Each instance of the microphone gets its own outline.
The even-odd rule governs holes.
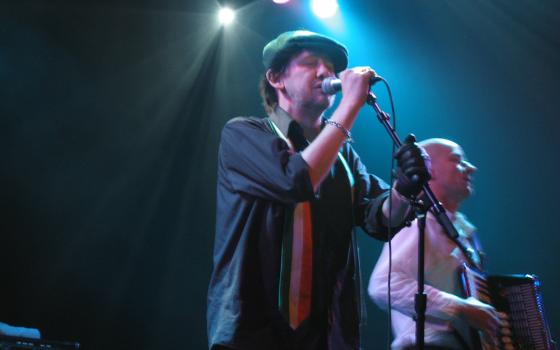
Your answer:
[[[341,80],[335,77],[327,77],[322,81],[321,86],[322,91],[326,94],[330,95],[335,94],[341,90]],[[383,79],[381,76],[375,75],[370,78],[370,82],[369,83],[371,87],[373,85],[377,82]]]

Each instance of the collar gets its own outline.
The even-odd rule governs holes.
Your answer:
[[[278,105],[273,112],[268,115],[274,123],[282,133],[282,134],[287,136],[291,125],[293,123],[299,126],[296,121],[292,119],[288,113],[280,107]]]
[[[275,110],[269,114],[270,118],[281,132],[281,133],[287,137],[290,137],[292,132],[296,131],[303,135],[303,128],[299,124],[299,123],[292,118],[287,111],[283,110],[280,106],[276,106]],[[321,119],[321,130],[325,125],[325,120],[323,116]]]
[[[474,231],[476,231],[476,227],[469,221],[465,215],[459,212],[457,212],[455,216],[455,220],[454,222],[468,237],[472,236]]]

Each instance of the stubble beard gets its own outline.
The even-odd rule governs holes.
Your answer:
[[[294,91],[294,93],[290,93],[288,89],[287,94],[289,98],[290,98],[294,106],[298,109],[305,111],[307,115],[314,116],[320,116],[331,106],[333,102],[329,96],[324,94],[322,91],[318,91],[311,87],[311,91]]]
[[[322,114],[326,110],[332,105],[331,99],[327,95],[323,95],[321,91],[321,97],[314,95],[309,98],[305,100],[301,100],[300,106],[305,109],[315,114]]]

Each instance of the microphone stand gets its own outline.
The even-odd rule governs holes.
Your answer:
[[[414,318],[416,322],[416,349],[424,350],[424,336],[425,314],[427,302],[427,297],[424,291],[424,261],[425,256],[424,247],[425,225],[427,208],[431,208],[434,215],[437,221],[441,226],[449,238],[457,243],[458,233],[445,211],[428,184],[423,185],[423,191],[429,202],[425,210],[418,201],[412,201],[418,221],[419,232],[418,263],[418,292],[415,296],[415,308],[416,314]],[[390,118],[388,114],[379,108],[377,101],[377,97],[370,91],[366,102],[375,110],[378,119],[388,132],[394,143],[397,147],[401,147],[402,143],[395,131],[389,123]]]

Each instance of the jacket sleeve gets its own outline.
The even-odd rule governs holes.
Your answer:
[[[220,143],[218,171],[222,173],[219,177],[232,191],[246,194],[268,200],[286,203],[300,202],[312,198],[314,194],[307,163],[303,159],[300,153],[295,153],[290,150],[286,142],[269,131],[262,121],[246,118],[235,118],[227,123],[223,129]]]
[[[388,241],[388,231],[386,226],[382,221],[382,206],[384,202],[388,197],[390,193],[390,186],[377,176],[369,173],[366,167],[361,161],[358,155],[349,144],[345,147],[346,157],[349,161],[354,177],[355,182],[354,195],[354,212],[355,224],[362,227],[365,232],[371,236],[383,241]],[[404,226],[404,222],[399,225],[394,225],[391,231],[392,236]]]

